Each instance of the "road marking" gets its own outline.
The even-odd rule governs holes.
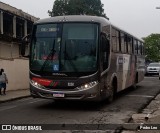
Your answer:
[[[23,98],[25,99],[21,99],[18,101],[24,102],[25,101],[29,101],[33,99],[34,98]]]
[[[125,96],[134,97],[143,97],[150,98],[154,98],[154,96],[144,95],[127,95]]]
[[[11,106],[7,107],[4,107],[1,109],[0,110],[1,111],[12,109],[18,107],[16,106]]]
[[[42,101],[44,101],[44,99],[38,99],[40,100],[36,100],[29,102],[30,104]]]
[[[22,99],[18,101],[19,103],[19,101],[22,102],[28,102],[26,104],[34,103],[45,100],[43,99],[38,99],[36,100],[32,98],[27,99],[29,98],[25,99]],[[31,102],[30,103],[30,101],[31,101]]]
[[[15,108],[19,106],[25,105],[23,104],[19,104],[21,105],[16,105],[12,106],[14,105],[11,106],[0,108],[0,111],[3,111]],[[25,103],[26,104],[30,104],[42,101],[44,101],[44,99],[38,99],[40,100],[35,100],[31,102]],[[24,99],[24,101],[25,101],[25,100]],[[27,100],[26,99],[26,101],[27,101]]]

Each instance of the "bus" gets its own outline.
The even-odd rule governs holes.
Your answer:
[[[108,20],[102,17],[81,15],[73,15],[69,16],[60,16],[39,20],[34,24],[30,40],[29,53],[30,87],[31,95],[35,98],[43,98],[57,100],[69,100],[92,101],[99,101],[107,99],[110,103],[115,98],[117,93],[129,87],[134,86],[144,79],[145,67],[145,61],[143,40],[142,40],[119,28],[114,25]],[[26,46],[23,42],[21,52],[23,57],[25,54]]]

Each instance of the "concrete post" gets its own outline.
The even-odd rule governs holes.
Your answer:
[[[4,12],[0,11],[0,33],[3,34],[3,13]]]
[[[16,16],[14,16],[13,19],[13,37],[16,38]]]

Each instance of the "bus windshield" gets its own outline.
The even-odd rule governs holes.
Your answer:
[[[34,26],[32,38],[31,43],[31,51],[30,70],[40,74],[46,74],[61,73],[79,75],[80,73],[83,75],[87,75],[88,73],[92,73],[96,71],[97,70],[98,40],[98,24],[86,23],[59,23],[55,24],[46,24],[36,25]]]

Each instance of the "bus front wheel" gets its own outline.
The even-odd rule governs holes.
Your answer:
[[[117,79],[115,77],[110,87],[109,92],[110,94],[107,100],[108,100],[109,104],[110,103],[115,99],[117,88]]]

